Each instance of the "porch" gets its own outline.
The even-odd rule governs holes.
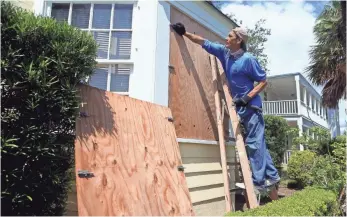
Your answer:
[[[314,126],[318,126],[327,129],[329,129],[327,108],[322,107],[321,96],[301,73],[292,73],[292,74],[269,76],[268,81],[269,84],[266,90],[266,93],[263,98],[263,102],[262,106],[264,115],[271,115],[280,116],[286,119],[288,123],[291,127],[298,127],[300,136],[305,132],[309,132],[309,129]],[[282,163],[286,166],[294,149],[304,150],[302,144],[298,147],[293,147],[292,143],[292,139],[289,135],[286,140],[286,151],[284,154]]]
[[[306,79],[299,73],[285,75],[271,76],[267,79],[269,84],[266,90],[266,94],[263,98],[263,111],[265,115],[276,115],[286,117],[302,117],[313,122],[317,125],[327,129],[329,128],[328,123],[327,116],[327,109],[322,106],[321,96]]]

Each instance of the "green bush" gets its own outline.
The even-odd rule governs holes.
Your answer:
[[[340,165],[341,167],[341,169],[345,170],[346,166],[346,135],[340,135],[342,136],[338,136],[332,140],[331,145],[332,153],[333,158],[334,156],[334,161]]]
[[[312,179],[311,174],[311,170],[314,163],[314,160],[316,156],[317,155],[313,152],[305,150],[306,151],[297,151],[293,152],[289,160],[287,169],[288,175],[289,178],[294,180],[297,181],[297,182],[300,187],[304,187],[309,185]]]
[[[311,176],[311,184],[314,185],[339,193],[342,189],[344,185],[346,182],[346,176],[345,171],[341,170],[340,166],[336,163],[333,161],[332,157],[328,156],[319,156],[314,159],[314,163],[310,172]]]
[[[287,121],[283,118],[281,117],[268,115],[264,115],[265,127],[265,131],[266,141],[268,149],[276,167],[280,167],[283,159],[283,156],[287,148],[286,145],[286,134],[289,128]]]
[[[244,212],[240,211],[235,212],[227,213],[228,216],[331,216],[339,214],[338,205],[336,199],[336,195],[331,191],[326,190],[317,188],[313,188],[309,187],[309,188],[299,191],[295,193],[291,196],[281,199],[273,201],[265,205]]]
[[[58,23],[53,19],[42,17],[37,17],[30,13],[13,6],[11,3],[2,1],[1,6],[1,20],[2,24],[1,33],[1,84],[2,88],[1,109],[1,140],[2,144],[1,151],[1,176],[2,180],[1,195],[1,215],[63,215],[70,176],[68,171],[73,164],[75,122],[78,112],[79,101],[77,92],[79,84],[94,72],[97,46],[92,36],[65,24]]]

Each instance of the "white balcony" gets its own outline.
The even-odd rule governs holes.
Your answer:
[[[298,115],[297,100],[283,100],[279,101],[263,101],[263,113],[267,115]]]
[[[327,117],[327,109],[322,107],[321,96],[306,79],[299,73],[294,73],[290,74],[275,76],[269,76],[268,79],[269,84],[267,90],[267,99],[263,101],[263,112],[267,115],[274,115],[283,117],[294,125],[298,126],[302,132],[303,127],[321,126],[327,129],[329,128]]]

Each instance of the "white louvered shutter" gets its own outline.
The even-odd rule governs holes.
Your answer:
[[[129,90],[129,84],[130,68],[129,66],[117,65],[116,65],[112,71],[111,76],[111,78],[110,91],[115,92],[128,92]]]
[[[89,4],[73,4],[72,13],[71,25],[82,29],[87,29],[89,25],[90,9],[91,5]]]
[[[108,51],[109,37],[109,32],[94,32],[93,35],[95,40],[96,40],[98,47],[97,54],[97,58],[100,59],[107,59],[108,55]]]
[[[110,59],[130,59],[131,53],[131,39],[132,33],[130,32],[112,32],[111,42],[110,55]]]
[[[70,4],[53,3],[52,6],[51,17],[55,19],[60,22],[67,22],[68,20]]]
[[[108,67],[99,67],[101,68],[97,68],[93,75],[91,76],[89,81],[89,85],[100,89],[107,90],[107,85],[108,71]]]

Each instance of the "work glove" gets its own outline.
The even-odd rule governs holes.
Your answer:
[[[185,26],[181,23],[174,23],[176,24],[172,24],[171,26],[175,31],[176,33],[182,36],[183,35],[186,33]]]
[[[233,101],[234,105],[239,106],[246,106],[251,99],[252,98],[247,95],[244,96],[240,98],[237,98],[233,99]]]

